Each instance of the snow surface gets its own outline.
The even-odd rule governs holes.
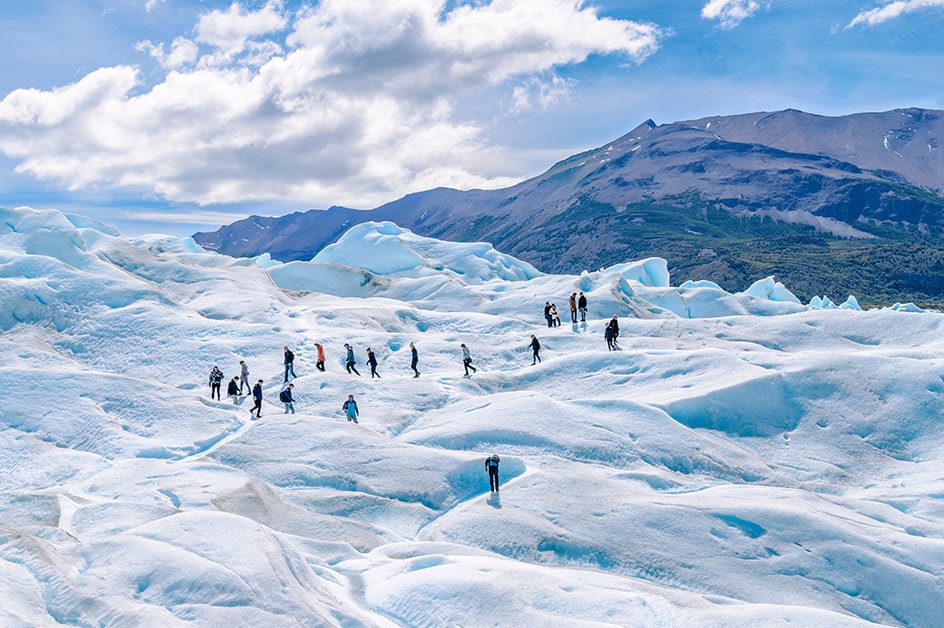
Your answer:
[[[775,626],[941,625],[944,585],[943,316],[907,305],[863,312],[852,298],[838,307],[825,296],[805,306],[771,277],[736,295],[706,281],[671,287],[664,260],[648,260],[575,276],[548,276],[483,244],[454,244],[425,239],[385,222],[359,225],[309,263],[234,259],[203,251],[190,240],[159,236],[127,238],[82,217],[22,208],[0,210],[0,626]],[[243,358],[266,386],[262,419],[251,421],[246,398],[226,399],[225,388]],[[284,345],[296,349],[296,414],[285,414],[278,401]],[[570,325],[567,296],[582,289],[590,299],[589,321]],[[483,460],[492,452],[502,455],[502,491],[490,495]],[[616,314],[622,324],[619,351],[606,351],[602,324]],[[210,400],[206,377],[214,364],[225,372],[223,401]],[[341,363],[344,342],[354,345],[362,376],[347,375]],[[565,324],[550,330],[542,320],[545,300],[556,301]],[[345,422],[340,405],[352,393],[360,403],[360,424]],[[462,377],[461,342],[469,346],[479,372]],[[381,379],[371,379],[364,364],[368,345],[378,354]],[[542,363],[532,367],[528,342],[533,332],[542,341]],[[327,347],[327,373],[314,369],[316,341]],[[419,350],[419,379],[409,371],[409,342]]]

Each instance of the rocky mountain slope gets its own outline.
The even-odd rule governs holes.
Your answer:
[[[367,220],[390,220],[423,235],[458,241],[484,240],[549,272],[577,272],[652,255],[667,258],[677,279],[707,278],[735,291],[771,273],[793,285],[800,296],[855,294],[866,303],[906,300],[937,304],[944,281],[944,245],[939,237],[944,224],[944,164],[939,147],[944,134],[944,111],[911,109],[828,118],[792,110],[708,118],[658,125],[649,120],[614,142],[559,162],[543,174],[506,189],[461,191],[442,188],[413,194],[367,212],[338,207],[273,218],[253,217],[193,238],[205,248],[241,257],[267,252],[279,260],[308,259],[351,226]]]

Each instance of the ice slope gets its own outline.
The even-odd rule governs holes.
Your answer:
[[[804,306],[771,278],[738,295],[703,281],[673,288],[663,260],[652,259],[576,276],[546,276],[484,245],[458,245],[420,238],[389,223],[360,226],[312,262],[256,263],[203,252],[191,242],[161,236],[127,238],[81,217],[22,209],[0,209],[0,625],[269,626],[576,626],[937,625],[944,596],[942,376],[942,315],[906,307],[867,311],[822,299]],[[242,358],[266,385],[263,418],[252,422],[246,401],[210,400],[205,378],[215,363],[231,378]],[[285,414],[278,402],[283,345],[295,347],[297,414]],[[591,301],[588,323],[569,324],[566,297],[581,289]],[[492,452],[502,455],[502,492],[489,494],[482,461]],[[601,328],[615,314],[621,322],[620,350],[607,352]],[[343,342],[354,344],[363,376],[346,375],[341,362]],[[344,422],[339,405],[351,393],[360,401],[360,425]],[[548,299],[562,308],[563,326],[547,329],[541,310]],[[458,344],[468,343],[480,371],[463,378]],[[363,363],[367,345],[379,355],[381,379],[371,380]],[[533,332],[543,341],[542,362],[532,367],[528,342]],[[327,373],[314,370],[315,341],[328,350]],[[410,341],[419,348],[421,378],[408,371]]]

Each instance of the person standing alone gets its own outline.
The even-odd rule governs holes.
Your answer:
[[[499,468],[500,458],[496,453],[485,459],[485,466],[489,476],[490,492],[499,492]]]
[[[461,346],[463,357],[463,364],[465,368],[465,376],[469,376],[469,370],[470,368],[473,372],[477,372],[477,370],[472,364],[472,359],[469,350],[463,342],[460,346]]]
[[[415,347],[413,342],[410,342],[409,345],[411,352],[411,369],[415,372],[414,378],[418,378],[421,373],[417,370],[418,360],[418,353]]]

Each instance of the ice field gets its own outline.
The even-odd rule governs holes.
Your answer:
[[[571,276],[547,275],[484,244],[447,243],[420,237],[389,223],[360,224],[309,262],[235,259],[203,251],[187,239],[157,236],[131,238],[78,216],[20,208],[0,211],[0,626],[163,626],[938,626],[944,624],[944,316],[907,305],[863,311],[844,295],[826,295],[804,305],[772,278],[734,294],[705,281],[673,286],[664,261],[657,258]],[[226,398],[226,387],[241,359],[264,385],[262,418],[251,420],[248,397]],[[277,396],[283,385],[282,346],[295,350],[295,414],[286,413]],[[567,297],[582,290],[590,303],[587,323],[571,324]],[[501,455],[501,492],[490,493],[483,462],[492,453]],[[617,351],[606,350],[603,324],[615,314],[621,323]],[[215,364],[225,373],[222,400],[210,399],[207,377]],[[360,406],[359,424],[345,421],[340,405],[352,393]],[[563,325],[548,329],[543,318],[544,301],[557,303]],[[344,372],[343,343],[354,346],[360,378]],[[464,377],[459,343],[468,345],[478,372]],[[365,348],[378,354],[380,380],[369,377]],[[315,342],[326,346],[327,372],[315,370]],[[530,334],[542,341],[541,363],[531,366]],[[418,347],[420,378],[410,372],[410,341]]]

